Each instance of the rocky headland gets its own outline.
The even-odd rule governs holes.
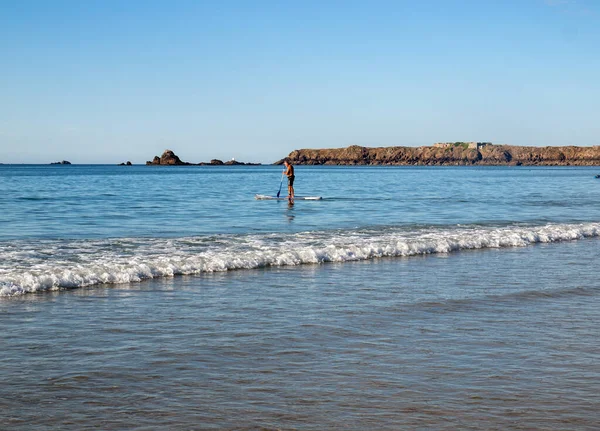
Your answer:
[[[551,147],[534,147],[503,145],[493,145],[489,143],[475,143],[457,142],[438,144],[433,146],[411,147],[373,147],[351,146],[346,148],[326,149],[303,149],[292,151],[287,158],[294,164],[301,165],[408,165],[441,166],[447,165],[482,166],[510,165],[515,166],[600,166],[600,146],[584,147],[571,146]],[[282,164],[283,159],[275,163]]]
[[[166,165],[189,166],[218,166],[222,165],[226,166],[237,165],[248,165],[252,166],[256,165],[260,165],[260,163],[246,163],[233,160],[228,161],[224,162],[217,159],[213,159],[209,162],[205,162],[195,163],[184,162],[171,150],[165,150],[161,156],[155,156],[152,161],[147,161],[145,165]]]

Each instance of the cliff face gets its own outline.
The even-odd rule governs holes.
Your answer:
[[[434,166],[449,165],[496,165],[559,166],[593,166],[600,165],[600,146],[588,147],[529,147],[487,144],[478,148],[469,148],[465,145],[460,145],[445,147],[384,147],[372,148],[357,146],[335,149],[302,149],[291,152],[288,157],[292,164],[305,165],[430,165]],[[282,164],[282,160],[275,164]]]

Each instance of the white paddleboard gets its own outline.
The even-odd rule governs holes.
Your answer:
[[[288,197],[286,196],[279,197],[275,196],[270,196],[258,194],[256,194],[254,199],[261,200],[288,200]],[[322,196],[296,196],[295,195],[294,200],[322,200]]]

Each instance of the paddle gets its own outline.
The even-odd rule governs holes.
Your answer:
[[[277,196],[278,199],[280,196],[280,194],[282,186],[284,176],[283,172],[282,174],[279,188],[279,192],[278,190],[276,197]]]

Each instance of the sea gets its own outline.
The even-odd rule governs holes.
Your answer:
[[[321,196],[322,200],[255,200],[255,194],[287,196],[280,166],[198,166],[0,165],[0,430],[600,430],[600,180],[598,167],[372,167],[296,166],[296,196]]]

